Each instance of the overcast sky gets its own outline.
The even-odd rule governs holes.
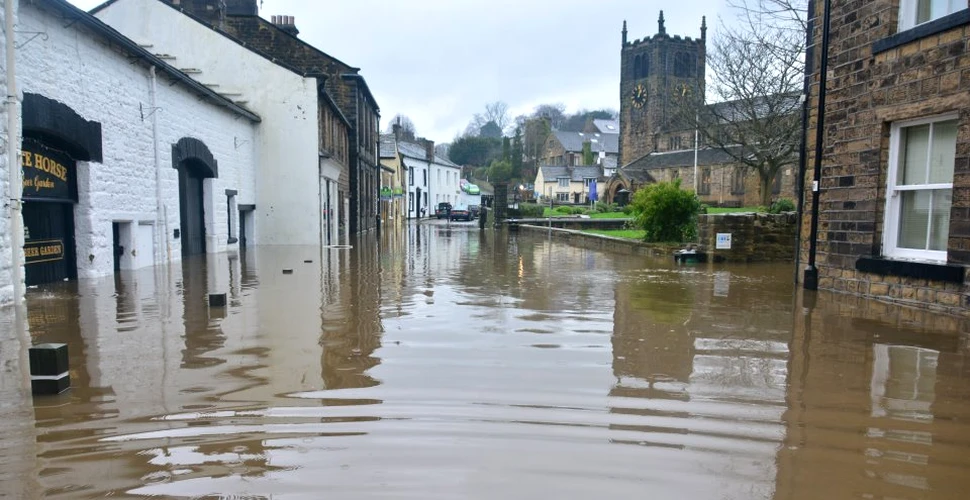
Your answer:
[[[683,0],[676,2],[632,0],[419,0],[410,2],[383,0],[264,0],[259,15],[294,15],[302,39],[348,64],[360,68],[381,108],[381,130],[399,112],[412,118],[419,134],[439,142],[450,142],[487,103],[498,100],[508,103],[514,115],[529,113],[537,104],[563,102],[569,110],[619,107],[619,69],[622,21],[627,19],[630,40],[656,34],[659,11],[664,10],[668,34],[700,37],[701,16],[707,15],[710,37],[718,27],[718,16],[731,17],[724,0]],[[69,0],[86,10],[100,4],[102,0]]]

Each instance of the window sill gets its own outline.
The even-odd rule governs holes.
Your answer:
[[[955,28],[966,24],[970,24],[970,9],[964,9],[952,14],[921,24],[909,29],[902,31],[873,43],[872,48],[873,55],[893,49],[905,44]]]
[[[895,276],[963,284],[965,277],[965,268],[959,265],[937,264],[922,262],[886,259],[879,257],[860,257],[857,261],[855,266],[857,271],[887,276]]]

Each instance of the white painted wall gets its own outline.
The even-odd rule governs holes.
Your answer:
[[[434,216],[434,202],[433,193],[429,193],[427,203],[425,203],[425,193],[428,193],[433,181],[430,178],[430,164],[426,161],[405,157],[403,161],[404,166],[408,171],[413,168],[413,184],[411,180],[410,172],[406,172],[406,177],[408,193],[408,201],[407,213],[409,218],[417,218],[421,216],[420,211],[422,207],[426,209],[425,216]],[[419,188],[421,192],[421,199],[416,198],[416,193]],[[425,184],[425,175],[428,175],[428,180]]]
[[[65,104],[86,119],[102,123],[103,163],[77,162],[79,201],[75,208],[79,278],[113,274],[112,222],[126,223],[126,249],[145,248],[144,231],[137,228],[141,224],[154,224],[154,263],[180,259],[180,241],[173,238],[174,229],[179,227],[178,175],[172,164],[172,145],[185,137],[193,137],[205,143],[218,163],[220,178],[205,180],[207,251],[220,252],[229,249],[228,238],[226,189],[237,189],[240,203],[253,203],[255,199],[255,163],[256,124],[239,115],[200,99],[196,93],[160,74],[156,88],[158,135],[153,135],[151,112],[152,84],[149,71],[140,64],[133,64],[127,54],[108,47],[101,38],[78,23],[66,27],[61,16],[41,10],[37,4],[25,4],[20,13],[20,30],[45,33],[17,51],[18,81],[21,91],[38,94]],[[157,210],[155,146],[159,148],[163,208],[160,215]],[[122,263],[126,269],[150,264],[149,259],[129,254]]]
[[[316,79],[303,77],[275,64],[157,0],[118,0],[97,13],[98,17],[126,36],[140,43],[153,45],[149,50],[157,54],[168,54],[176,57],[175,67],[200,69],[202,73],[189,75],[202,83],[219,85],[218,91],[240,93],[234,99],[247,101],[245,105],[263,118],[254,142],[249,142],[242,148],[253,148],[257,156],[255,234],[250,233],[251,242],[258,244],[317,244],[320,240],[318,176],[319,151],[317,134],[318,98]],[[239,203],[251,203],[240,199]]]
[[[4,204],[0,204],[0,306],[7,305],[13,301],[11,240],[10,229],[9,208]],[[16,136],[16,131],[7,131],[8,112],[5,102],[0,104],[0,192],[5,201],[15,196],[9,190],[9,167],[7,159],[8,152],[10,147],[17,147],[19,140],[10,141],[8,133]],[[0,58],[5,58],[6,42],[5,11],[0,5]],[[9,95],[7,91],[6,64],[0,70],[0,86],[5,92],[4,96]],[[16,9],[17,2],[13,5]]]
[[[457,207],[459,200],[458,196],[460,189],[459,185],[460,177],[460,167],[447,165],[435,162],[430,165],[430,170],[433,181],[431,192],[437,201],[434,201],[432,207],[436,207],[437,203],[444,202],[448,202]]]

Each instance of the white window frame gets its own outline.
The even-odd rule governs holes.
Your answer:
[[[585,188],[589,188],[590,185],[593,180],[595,180],[595,178],[584,178],[583,180],[584,186]]]
[[[902,197],[900,193],[904,191],[925,191],[932,190],[953,189],[953,183],[924,184],[897,186],[897,181],[899,172],[901,148],[900,139],[902,129],[917,126],[960,119],[957,113],[952,113],[918,119],[894,122],[891,127],[889,159],[886,194],[886,205],[884,219],[883,244],[883,256],[893,259],[921,261],[935,263],[946,263],[948,251],[924,250],[897,247],[897,243],[899,235],[900,223],[899,213],[902,205]],[[932,145],[932,129],[928,144]]]
[[[920,0],[900,0],[898,22],[898,31],[904,31],[915,27],[919,25],[959,11],[968,8],[968,4],[967,0],[926,0],[928,1],[945,3],[946,7],[946,13],[921,23],[917,23],[917,16]]]
[[[558,177],[557,180],[559,189],[560,188],[568,188],[570,184],[570,178],[566,177]]]
[[[557,194],[557,201],[562,202],[569,202],[570,194],[571,193],[565,192],[560,192],[555,194]]]

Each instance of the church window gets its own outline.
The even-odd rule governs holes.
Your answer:
[[[636,79],[640,78],[641,72],[641,66],[642,62],[641,58],[638,54],[635,58],[633,78]]]
[[[745,172],[744,168],[740,167],[735,167],[731,177],[731,194],[737,195],[741,195],[745,193]]]

